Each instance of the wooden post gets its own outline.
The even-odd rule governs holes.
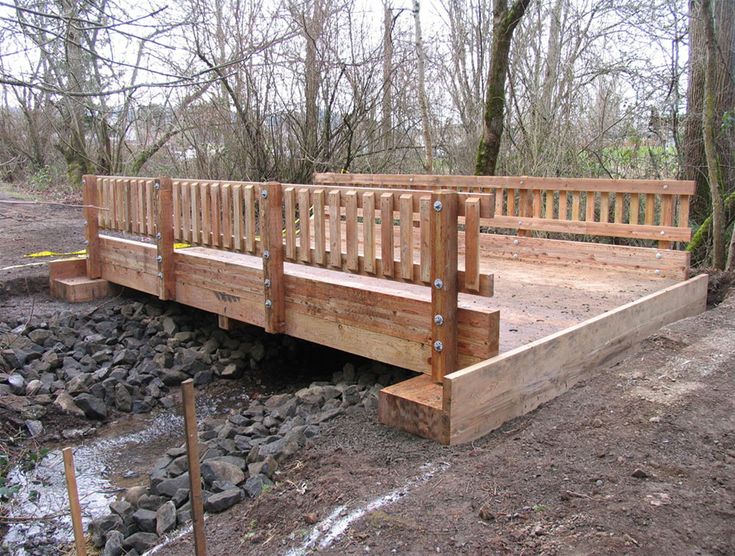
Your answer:
[[[190,496],[194,538],[195,552],[196,556],[206,556],[206,541],[204,529],[204,516],[202,495],[198,445],[198,439],[195,408],[195,395],[192,378],[181,383],[183,409],[186,437],[187,459],[188,463],[190,487]]]
[[[159,298],[163,300],[171,300],[175,299],[174,240],[173,215],[172,183],[171,178],[161,177],[156,180],[154,187],[154,197],[156,204],[157,232],[156,236],[159,285]]]
[[[457,370],[457,324],[456,320],[458,291],[457,286],[457,249],[458,243],[457,194],[452,191],[441,191],[432,193],[431,236],[432,240],[431,281],[432,324],[431,329],[431,374],[434,382],[441,383],[445,375]]]
[[[86,265],[87,277],[91,279],[97,279],[101,277],[101,270],[99,246],[99,218],[97,182],[97,177],[92,175],[85,175],[83,178],[83,195],[85,208],[84,210],[86,222],[87,260]]]
[[[72,448],[68,447],[62,450],[63,460],[69,501],[77,556],[86,556],[87,553],[80,506],[74,466]]]
[[[260,207],[263,267],[265,319],[265,331],[271,333],[278,333],[283,332],[285,325],[284,283],[283,276],[284,255],[283,238],[282,199],[282,188],[280,183],[270,182],[263,185],[261,190]],[[308,214],[303,215],[308,218]]]

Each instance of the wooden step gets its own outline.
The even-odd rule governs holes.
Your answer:
[[[85,276],[77,276],[79,277],[61,278],[52,281],[52,290],[54,296],[69,302],[85,302],[103,298],[109,295],[110,290],[108,281],[101,279],[90,279]]]
[[[449,442],[449,422],[447,414],[443,411],[443,385],[434,383],[429,375],[421,375],[388,387],[380,391],[379,395],[378,416],[381,423],[427,438],[446,444]]]

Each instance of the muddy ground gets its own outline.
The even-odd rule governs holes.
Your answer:
[[[586,381],[530,414],[510,422],[485,438],[464,446],[448,448],[378,425],[375,413],[360,408],[331,422],[315,445],[298,454],[284,468],[275,487],[252,503],[245,503],[206,520],[209,554],[359,553],[398,554],[456,553],[463,554],[592,554],[735,554],[735,299],[732,294],[703,315],[675,323],[646,340],[615,367],[597,369]],[[0,268],[25,262],[21,255],[38,250],[72,251],[82,247],[81,210],[68,208],[0,205]],[[0,272],[0,316],[51,313],[62,305],[47,297],[43,266]],[[194,552],[186,535],[159,549],[158,554],[175,555]],[[81,304],[76,310],[92,310],[95,304]]]

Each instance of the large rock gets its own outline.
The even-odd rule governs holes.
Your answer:
[[[108,533],[102,554],[102,556],[122,556],[123,552],[123,547],[124,537],[122,533],[116,530],[113,530]]]
[[[119,383],[115,385],[114,392],[114,398],[115,407],[120,411],[127,412],[129,413],[132,409],[133,400],[131,395],[123,383]]]
[[[160,536],[174,529],[177,521],[176,508],[174,502],[168,501],[159,508],[156,513],[156,533]]]
[[[122,530],[124,526],[123,520],[117,514],[110,514],[93,519],[89,526],[89,531],[92,537],[92,541],[95,547],[100,548],[105,545],[105,539],[108,532],[114,530]]]
[[[80,417],[84,417],[85,413],[75,402],[73,398],[66,392],[62,390],[59,394],[53,404],[56,408],[64,413]]]
[[[84,373],[85,374],[80,374],[73,377],[67,382],[65,388],[68,393],[73,396],[87,391],[87,386],[91,378],[91,375]]]
[[[163,369],[159,375],[163,383],[168,386],[175,386],[188,379],[189,377],[186,373],[180,370],[176,369]]]
[[[202,476],[207,483],[211,484],[216,481],[229,482],[236,485],[245,480],[245,476],[242,470],[237,466],[231,463],[225,461],[211,460],[206,460],[201,467],[201,472]]]
[[[101,420],[107,418],[107,407],[103,400],[90,394],[84,393],[75,397],[74,401],[78,407],[82,410],[87,417],[91,419]]]
[[[239,502],[242,498],[242,491],[239,489],[230,489],[225,491],[209,496],[204,503],[205,510],[211,513],[219,513],[231,507]]]
[[[175,495],[178,489],[183,488],[189,488],[189,476],[188,472],[174,478],[166,479],[157,484],[155,488],[156,493],[171,498]]]
[[[10,386],[12,393],[19,395],[25,394],[25,388],[26,384],[25,380],[22,375],[18,374],[12,374],[7,377],[7,382]]]
[[[133,519],[138,528],[142,531],[147,532],[156,532],[156,526],[157,516],[156,512],[151,510],[141,508],[133,513]]]
[[[138,532],[124,539],[123,544],[123,548],[129,552],[132,548],[140,554],[153,547],[158,541],[158,536],[154,533]]]

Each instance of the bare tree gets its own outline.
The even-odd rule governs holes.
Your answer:
[[[424,166],[426,173],[433,173],[433,148],[431,128],[428,103],[425,84],[425,55],[423,43],[420,16],[420,0],[413,0],[413,11],[418,80],[417,81],[417,94],[421,116],[425,155]]]

